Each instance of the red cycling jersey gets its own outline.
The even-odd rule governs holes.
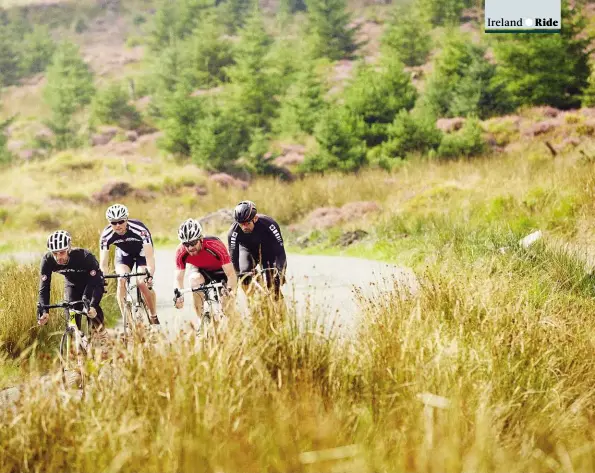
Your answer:
[[[222,266],[231,262],[230,256],[228,250],[219,238],[211,236],[203,237],[202,248],[196,255],[191,256],[183,245],[179,245],[176,251],[176,266],[178,270],[184,270],[187,263],[191,264],[196,267],[209,271],[215,271],[221,269]]]

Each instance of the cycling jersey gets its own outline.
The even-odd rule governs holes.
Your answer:
[[[241,273],[254,269],[251,267],[246,267],[244,254],[248,253],[250,257],[254,260],[251,266],[260,263],[262,268],[271,267],[275,267],[280,272],[285,271],[286,261],[286,254],[280,228],[276,221],[270,217],[262,214],[257,214],[258,218],[251,233],[244,233],[239,225],[236,221],[231,227],[228,234],[228,244],[232,262],[237,273]]]
[[[113,229],[111,225],[106,226],[101,235],[100,240],[100,250],[109,250],[110,245],[115,245],[123,255],[138,256],[144,256],[143,244],[153,244],[151,234],[147,226],[140,221],[133,219],[129,219],[127,223],[127,229],[124,235],[117,234]]]
[[[51,252],[46,253],[42,258],[41,262],[39,294],[39,303],[43,305],[49,305],[52,273],[62,274],[65,278],[65,293],[67,299],[69,294],[77,293],[84,293],[90,297],[90,303],[92,307],[99,308],[99,304],[104,292],[103,274],[95,257],[90,251],[80,248],[72,248],[70,252],[68,264],[64,265],[59,265],[54,258]]]
[[[231,262],[229,254],[226,247],[219,238],[212,236],[204,236],[202,243],[202,248],[196,255],[190,255],[184,245],[179,245],[176,251],[176,266],[178,270],[184,270],[187,263],[200,269],[208,271],[213,271],[220,270],[222,266]]]

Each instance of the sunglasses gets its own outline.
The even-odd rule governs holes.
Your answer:
[[[127,221],[125,220],[120,220],[116,221],[111,221],[110,224],[113,225],[118,225],[123,224]]]
[[[197,245],[200,240],[197,240],[199,239],[188,242],[183,242],[183,245],[188,248],[188,247],[192,247],[196,245]]]

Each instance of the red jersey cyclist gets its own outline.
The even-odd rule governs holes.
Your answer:
[[[216,236],[205,236],[201,225],[196,219],[189,218],[181,224],[178,231],[178,236],[181,242],[176,251],[176,271],[174,285],[175,307],[181,309],[184,305],[184,294],[180,295],[178,291],[183,289],[185,273],[189,269],[189,282],[191,288],[196,288],[203,284],[214,281],[226,283],[231,292],[230,296],[236,293],[237,277],[227,249],[223,242]],[[204,295],[199,292],[193,292],[194,309],[199,319],[203,316]],[[229,300],[227,296],[222,305],[225,307]]]

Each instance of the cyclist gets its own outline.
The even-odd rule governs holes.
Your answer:
[[[63,230],[58,230],[49,235],[47,242],[48,251],[41,259],[39,294],[38,303],[38,325],[46,325],[50,313],[41,309],[41,306],[49,304],[52,273],[62,274],[65,278],[64,297],[66,301],[77,301],[86,298],[90,301],[88,316],[91,321],[92,336],[101,341],[105,341],[107,334],[104,325],[104,315],[100,305],[104,290],[103,274],[96,258],[89,250],[80,248],[72,248],[70,234]],[[77,314],[76,319],[77,326],[81,329],[81,316]],[[74,309],[83,310],[82,304]]]
[[[253,201],[242,201],[234,208],[234,221],[228,233],[228,244],[232,262],[235,270],[242,278],[242,284],[247,288],[251,279],[251,275],[243,276],[247,273],[253,273],[257,264],[263,269],[276,269],[276,271],[265,272],[268,289],[274,288],[275,298],[282,298],[280,287],[284,282],[284,276],[286,268],[286,255],[280,228],[277,222],[269,216],[263,214],[259,214]]]
[[[190,270],[189,279],[190,287],[196,288],[203,284],[214,281],[226,283],[231,293],[223,301],[224,311],[228,307],[237,286],[237,278],[227,249],[222,241],[217,237],[204,235],[202,226],[197,220],[190,218],[181,224],[178,231],[178,236],[181,242],[176,251],[176,269],[174,285],[175,308],[182,309],[185,297],[177,291],[184,288],[184,278],[187,266]],[[204,298],[202,293],[195,291],[193,299],[195,311],[200,320],[203,314]]]
[[[100,267],[105,274],[108,270],[109,250],[111,245],[116,245],[115,270],[117,274],[130,273],[135,265],[138,273],[148,269],[151,276],[142,280],[137,279],[137,284],[147,304],[151,324],[159,324],[156,308],[156,294],[152,289],[152,279],[155,273],[155,264],[154,249],[151,234],[147,226],[138,220],[129,219],[129,211],[124,205],[114,204],[107,209],[106,218],[110,223],[103,231],[100,238]],[[126,281],[119,278],[117,290],[118,303],[123,317],[125,312]]]

